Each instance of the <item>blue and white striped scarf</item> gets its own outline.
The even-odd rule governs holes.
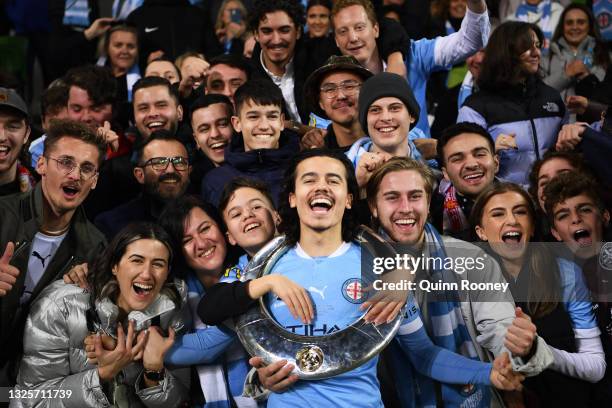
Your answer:
[[[90,12],[90,8],[87,0],[65,0],[65,8],[64,13],[63,24],[67,26],[73,26],[85,28],[89,27],[91,23],[89,16]]]
[[[528,4],[524,1],[519,5],[515,13],[515,18],[519,21],[530,22],[537,25],[542,31],[545,37],[545,41],[542,47],[542,51],[544,52],[548,50],[554,29],[552,22],[552,0],[543,0],[537,5],[532,5]],[[530,18],[530,14],[538,16],[536,19]]]
[[[464,321],[461,309],[461,302],[457,291],[445,291],[442,295],[432,296],[436,299],[428,298],[427,319],[432,332],[430,334],[434,343],[439,346],[456,353],[475,360],[480,360]],[[489,387],[482,385],[467,385],[441,384],[443,400],[447,402],[452,402],[452,406],[471,407],[486,407],[490,405],[491,395]],[[428,257],[446,259],[447,256],[441,236],[429,222],[425,227],[425,237],[426,247],[429,252]],[[447,283],[458,282],[456,273],[451,270],[443,269],[429,270],[429,281],[434,282],[441,281]],[[435,395],[428,396],[422,395],[421,401],[431,400],[435,401]],[[434,380],[422,378],[420,382],[432,381]],[[426,390],[432,387],[422,387]],[[434,265],[439,263],[434,261]]]

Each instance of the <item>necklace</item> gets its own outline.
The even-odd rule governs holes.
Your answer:
[[[44,229],[41,227],[40,231],[44,234],[50,236],[59,236],[67,232],[70,227],[70,222],[67,226],[59,230],[50,230]]]

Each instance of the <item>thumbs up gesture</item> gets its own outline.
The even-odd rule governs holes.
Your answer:
[[[15,246],[13,242],[9,242],[6,247],[2,256],[0,259],[0,297],[5,296],[12,288],[15,283],[20,271],[15,267],[9,264],[12,257],[14,252]]]
[[[537,337],[536,326],[531,322],[531,318],[521,310],[518,306],[515,310],[515,318],[511,326],[508,328],[504,344],[513,355],[524,357],[528,355],[532,348],[533,344]]]

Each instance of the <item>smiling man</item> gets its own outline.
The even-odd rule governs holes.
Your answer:
[[[225,163],[207,173],[202,182],[202,194],[205,200],[214,205],[218,205],[223,188],[232,179],[237,176],[246,176],[258,179],[267,183],[271,191],[273,199],[277,202],[281,186],[282,177],[289,160],[299,151],[299,143],[296,135],[291,132],[283,132],[284,115],[282,109],[284,103],[282,94],[279,88],[271,85],[269,80],[257,79],[246,83],[238,89],[235,95],[236,115],[232,117],[232,125],[237,133],[232,139],[225,152]]]
[[[164,207],[167,203],[182,196],[186,191],[189,184],[189,176],[191,169],[187,151],[184,145],[167,130],[157,130],[151,134],[136,152],[136,160],[137,164],[134,169],[134,176],[138,182],[143,187],[141,195],[135,199],[97,216],[94,224],[105,234],[109,241],[127,224],[140,221],[157,222]]]
[[[3,351],[0,365],[4,365],[9,357],[15,357],[30,303],[48,284],[58,279],[73,265],[87,261],[100,252],[104,245],[104,237],[87,219],[81,205],[91,190],[96,187],[99,166],[107,146],[86,126],[73,121],[57,121],[49,128],[44,145],[44,152],[38,162],[37,171],[43,179],[31,192],[9,196],[0,200],[0,250],[4,254],[0,263],[0,340],[0,345]],[[7,379],[2,377],[0,384],[5,387]]]
[[[255,8],[250,16],[249,27],[260,47],[255,49],[251,58],[251,62],[255,68],[253,74],[258,77],[271,79],[281,90],[286,104],[287,120],[304,123],[308,118],[309,113],[303,103],[303,85],[308,72],[307,65],[311,62],[305,53],[305,48],[296,46],[301,37],[305,20],[303,7],[299,2],[288,0],[270,0],[255,2]]]
[[[28,113],[26,104],[20,96],[13,90],[4,88],[0,88],[0,196],[21,192],[25,192],[31,189],[33,182],[31,179],[29,171],[18,159],[24,145],[28,140],[31,131],[28,120]]]
[[[472,282],[504,283],[499,264],[484,254],[483,250],[469,243],[445,236],[440,236],[433,226],[428,223],[429,206],[435,180],[430,169],[420,162],[403,157],[393,157],[375,170],[367,185],[367,196],[374,223],[392,242],[408,245],[424,257],[441,257],[447,259],[481,259],[484,267],[471,269],[460,273],[451,269],[445,272],[427,266],[416,271],[417,280],[441,281],[446,283],[455,282],[460,279]],[[433,333],[446,333],[442,335],[433,335],[432,340],[443,347],[470,358],[490,361],[490,353],[497,356],[504,351],[509,351],[514,369],[529,375],[534,375],[542,371],[552,362],[553,356],[543,339],[537,336],[535,327],[527,316],[515,311],[511,293],[460,290],[456,293],[444,292],[443,296],[423,290],[416,290],[415,296],[427,324]],[[487,387],[451,387],[442,383],[442,396],[445,402],[455,402],[451,406],[482,406],[483,402],[497,398]],[[395,372],[396,388],[401,400],[411,391],[399,380],[408,374],[406,357],[392,344],[392,368]],[[427,405],[427,397],[434,406],[436,395],[425,395],[423,404]]]
[[[499,161],[494,148],[494,142],[490,134],[482,127],[473,123],[463,122],[451,126],[444,131],[437,144],[438,160],[442,167],[444,178],[433,194],[431,206],[432,222],[437,229],[447,235],[468,241],[472,239],[472,232],[468,220],[473,205],[478,195],[487,187],[495,182],[495,175],[499,168]]]

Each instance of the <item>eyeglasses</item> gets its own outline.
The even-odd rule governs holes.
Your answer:
[[[158,157],[152,158],[139,167],[145,167],[150,165],[155,171],[163,171],[167,169],[170,162],[176,171],[183,171],[187,169],[189,165],[189,162],[187,158],[179,156],[174,157]]]
[[[320,90],[324,95],[328,99],[332,99],[338,95],[338,91],[341,89],[344,95],[348,96],[352,96],[356,94],[362,84],[353,80],[348,80],[342,82],[338,84],[329,83],[322,86]]]
[[[79,165],[72,159],[64,157],[60,158],[54,158],[49,156],[48,158],[55,161],[57,164],[58,169],[66,175],[70,174],[76,168],[78,168],[80,172],[80,178],[84,181],[88,181],[98,173],[96,166],[86,163],[82,165]]]

